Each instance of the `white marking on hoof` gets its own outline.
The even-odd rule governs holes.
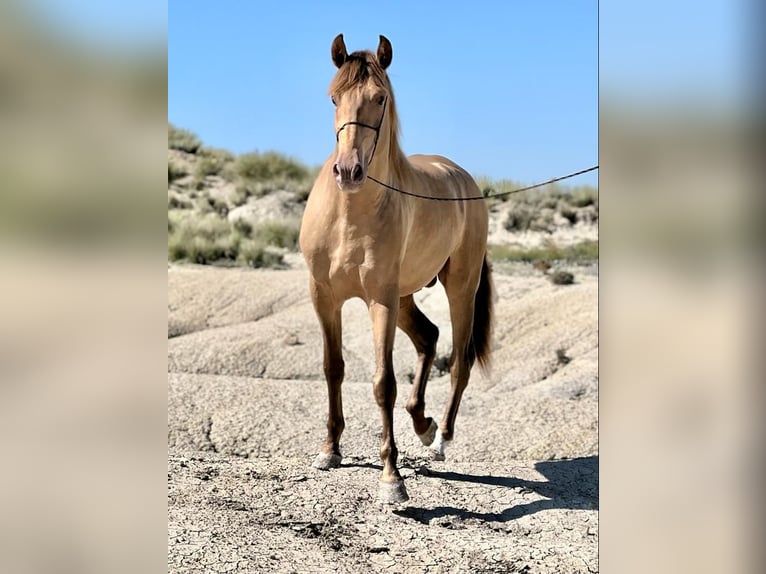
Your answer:
[[[427,446],[431,445],[434,441],[436,434],[438,430],[438,425],[433,419],[428,429],[425,433],[417,435],[423,445]]]
[[[438,432],[429,448],[431,455],[433,460],[438,461],[445,461],[445,448],[449,445],[451,441],[444,440],[441,432]]]
[[[329,454],[320,452],[315,459],[312,465],[315,468],[322,470],[328,470],[333,468],[337,468],[340,466],[342,459],[341,455],[335,454]]]
[[[403,503],[410,499],[409,498],[403,480],[401,480],[394,482],[388,482],[380,481],[379,486],[379,502],[383,504],[390,504],[390,505]]]

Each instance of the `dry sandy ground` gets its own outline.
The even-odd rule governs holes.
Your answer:
[[[575,270],[576,284],[556,287],[539,275],[494,275],[498,295],[492,376],[473,375],[460,409],[454,441],[444,462],[431,461],[411,428],[405,408],[416,353],[402,332],[397,335],[395,362],[399,388],[395,421],[401,468],[411,500],[402,506],[384,509],[376,502],[380,416],[372,395],[373,354],[368,315],[361,301],[349,301],[343,309],[346,374],[343,399],[347,426],[342,441],[344,460],[341,468],[324,473],[309,466],[325,435],[326,393],[322,372],[321,336],[308,297],[306,271],[260,271],[189,266],[169,268],[168,367],[168,505],[168,572],[307,572],[395,572],[440,573],[467,572],[574,573],[598,571],[597,276]],[[446,298],[439,284],[416,295],[423,311],[440,327],[439,356],[450,354],[450,334]],[[440,418],[449,386],[449,376],[435,368],[427,391],[427,415]]]

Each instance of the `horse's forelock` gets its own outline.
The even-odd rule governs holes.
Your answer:
[[[381,67],[373,53],[369,51],[357,51],[349,55],[334,77],[329,90],[331,94],[341,94],[360,85],[362,85],[371,79],[382,88],[390,89],[390,87],[385,70]]]

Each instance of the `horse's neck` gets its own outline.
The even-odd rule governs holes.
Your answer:
[[[387,136],[385,141],[379,142],[380,153],[375,156],[369,167],[368,174],[378,180],[392,186],[398,186],[403,184],[402,178],[405,177],[411,168],[407,159],[404,155],[397,143],[389,141]]]

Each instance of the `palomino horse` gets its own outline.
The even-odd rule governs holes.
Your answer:
[[[338,70],[329,88],[335,108],[336,150],[325,163],[310,193],[301,226],[300,245],[310,273],[310,293],[323,332],[325,373],[329,396],[328,435],[313,465],[321,470],[338,467],[341,461],[340,438],[345,426],[341,390],[344,373],[340,311],[344,301],[357,296],[366,302],[372,322],[376,365],[373,383],[374,395],[382,416],[380,502],[399,503],[409,499],[397,465],[398,452],[393,431],[393,408],[397,397],[392,352],[397,325],[412,341],[418,353],[417,370],[407,405],[417,435],[436,460],[444,460],[444,446],[453,438],[456,415],[475,360],[488,368],[491,330],[492,292],[490,268],[486,258],[488,211],[483,201],[459,201],[482,194],[468,173],[447,158],[428,154],[405,157],[398,144],[398,121],[393,91],[386,71],[392,60],[392,44],[381,35],[377,53],[360,51],[348,54],[341,34],[332,42],[331,55]],[[424,414],[426,382],[435,357],[438,329],[416,306],[412,294],[424,287],[433,285],[438,277],[448,296],[453,337],[451,364],[451,391],[440,426]],[[377,183],[373,179],[407,192],[456,201],[433,201],[405,195]]]

